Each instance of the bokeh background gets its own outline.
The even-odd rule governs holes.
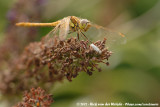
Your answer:
[[[73,15],[78,17],[85,18],[99,25],[111,28],[124,33],[127,39],[127,44],[117,46],[114,53],[109,60],[111,66],[101,65],[102,69],[102,72],[94,72],[92,76],[89,76],[84,73],[82,73],[71,82],[65,80],[62,82],[58,82],[51,88],[51,92],[54,96],[55,102],[51,105],[54,107],[75,107],[77,103],[94,102],[103,102],[101,103],[110,102],[119,102],[124,103],[128,102],[133,103],[140,103],[144,102],[149,103],[160,103],[160,12],[159,14],[160,6],[160,0],[39,0],[43,6],[39,14],[41,15],[40,20],[38,16],[32,20],[33,14],[32,14],[31,18],[22,18],[22,21],[41,22],[52,22],[63,18],[64,17]],[[11,10],[19,0],[0,0],[0,44],[3,45],[7,42],[8,31],[9,27],[12,23],[10,23],[12,19],[8,18],[9,10]],[[17,45],[12,56],[20,54],[25,46],[32,41],[38,41],[53,28],[37,28],[38,36],[27,39],[27,42]],[[16,40],[23,41],[23,37],[14,35],[12,38],[13,42],[16,37]],[[30,7],[30,13],[37,10],[29,4],[26,6]],[[7,106],[6,102],[3,99],[0,103],[0,107],[3,106]],[[9,58],[4,55],[1,56],[5,56],[5,60],[2,62],[6,61],[5,66],[6,66]],[[17,7],[20,11],[22,6]],[[24,15],[29,14],[24,11]],[[6,54],[2,51],[0,54]],[[13,43],[11,47],[14,47]],[[38,4],[35,4],[36,7]]]

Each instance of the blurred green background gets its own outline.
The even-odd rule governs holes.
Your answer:
[[[159,14],[160,6],[160,0],[48,0],[44,9],[43,22],[52,22],[63,18],[64,17],[73,15],[78,17],[85,18],[99,25],[106,26],[108,27],[124,33],[127,39],[127,43],[123,45],[117,46],[116,50],[109,60],[111,66],[100,65],[102,68],[102,72],[94,72],[92,76],[89,76],[84,73],[80,73],[80,75],[71,82],[65,81],[56,83],[50,92],[54,95],[55,103],[52,104],[53,107],[76,107],[76,103],[94,102],[105,103],[115,102],[127,103],[125,102],[136,103],[134,102],[140,103],[144,102],[149,103],[160,103],[160,12]],[[0,0],[0,40],[2,44],[5,33],[5,29],[7,24],[6,14],[9,9],[13,6],[16,0]],[[53,28],[39,28],[40,35],[37,41],[43,36]]]

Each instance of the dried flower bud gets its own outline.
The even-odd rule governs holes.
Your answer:
[[[8,80],[8,84],[13,84],[15,85],[8,85],[4,91],[2,91],[8,93],[9,95],[8,90],[10,90],[9,92],[13,93],[17,93],[18,89],[22,91],[25,89],[29,89],[31,85],[32,86],[37,86],[41,85],[45,86],[46,89],[50,87],[54,82],[64,80],[62,79],[67,78],[70,82],[74,78],[78,76],[80,72],[85,72],[89,75],[92,75],[94,71],[100,71],[102,70],[98,67],[99,63],[104,63],[108,62],[108,58],[110,57],[112,53],[106,48],[105,47],[105,43],[106,39],[105,39],[101,41],[100,40],[90,45],[88,41],[84,41],[84,40],[79,41],[75,38],[70,38],[63,41],[60,41],[57,36],[53,36],[55,37],[53,38],[54,42],[50,41],[47,42],[49,44],[53,44],[48,47],[46,46],[46,42],[38,42],[31,43],[27,46],[22,54],[17,61],[14,68],[11,69],[12,75],[12,79]],[[18,82],[14,83],[16,82],[14,81],[20,81]],[[22,86],[23,83],[23,88]]]
[[[19,94],[17,93],[25,89],[31,88],[24,84],[25,79],[23,77],[31,76],[26,73],[25,73],[21,70],[19,68],[24,69],[27,65],[30,66],[33,64],[30,58],[30,62],[29,59],[27,63],[25,66],[23,64],[19,64],[19,63],[17,60],[21,59],[20,56],[25,46],[29,43],[33,41],[37,38],[39,33],[37,29],[38,28],[27,28],[27,29],[20,27],[16,27],[14,23],[21,22],[25,21],[24,22],[28,21],[28,19],[33,21],[37,21],[41,22],[43,18],[45,12],[43,10],[45,7],[48,0],[16,0],[12,7],[8,12],[6,16],[7,16],[8,21],[7,23],[5,32],[4,37],[5,37],[3,43],[1,43],[0,48],[0,53],[4,53],[0,55],[0,92],[4,94],[12,95],[17,94],[15,95]],[[38,65],[40,64],[36,62],[37,66]],[[15,66],[18,65],[18,68]],[[18,83],[16,82],[14,81],[18,81]]]
[[[30,92],[25,92],[24,94],[23,101],[18,103],[18,104],[13,107],[50,107],[51,103],[53,103],[53,100],[52,95],[46,94],[44,90],[39,87],[36,89],[34,88],[30,89]]]

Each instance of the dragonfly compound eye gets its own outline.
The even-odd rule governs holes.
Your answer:
[[[83,26],[88,24],[86,23],[88,23],[90,22],[86,19],[82,19],[81,22],[81,23]]]
[[[86,19],[81,19],[80,25],[81,24],[80,28],[83,29],[85,30],[83,31],[87,31],[90,25],[90,21],[89,21]]]

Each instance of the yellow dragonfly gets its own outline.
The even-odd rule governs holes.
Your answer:
[[[77,36],[78,40],[80,35],[86,39],[90,41],[92,40],[90,39],[96,40],[98,40],[102,38],[106,38],[107,40],[107,44],[110,45],[113,43],[121,43],[125,42],[125,35],[119,32],[114,31],[104,27],[98,25],[93,23],[86,19],[82,19],[78,17],[74,16],[69,16],[55,22],[49,23],[36,23],[24,22],[16,23],[16,26],[33,27],[43,27],[47,26],[51,27],[55,27],[54,29],[49,32],[45,38],[46,40],[46,45],[48,41],[52,37],[57,34],[59,36],[60,40],[64,40],[67,36],[67,35],[71,34],[75,32]],[[84,33],[84,32],[87,33],[87,37]],[[89,40],[88,38],[89,36],[90,38]]]

